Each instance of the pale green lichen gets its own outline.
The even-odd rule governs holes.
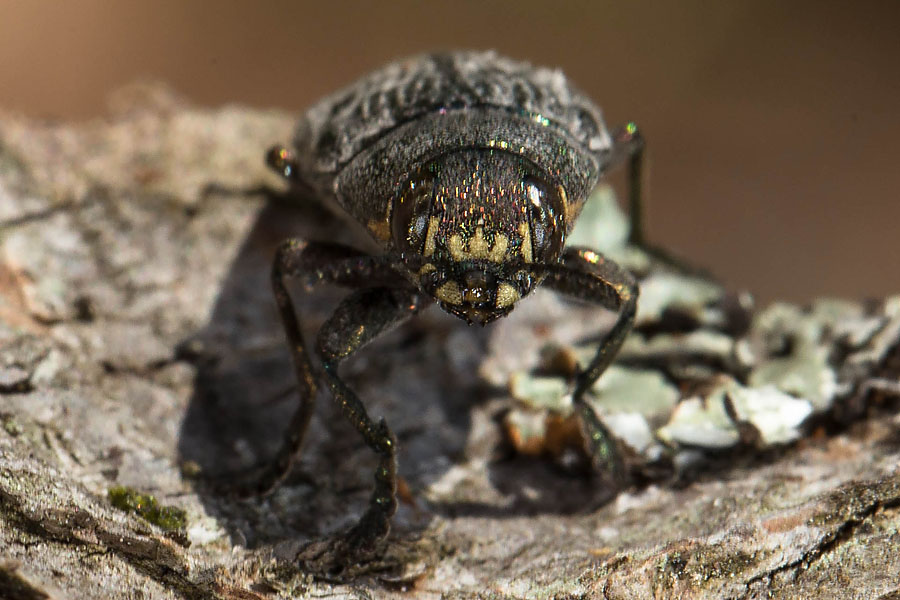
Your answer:
[[[583,246],[602,253],[627,268],[636,272],[646,272],[650,265],[650,258],[643,250],[627,244],[630,231],[630,223],[628,217],[621,209],[611,187],[602,184],[593,193],[586,202],[573,230],[566,238],[566,245],[571,246]]]
[[[763,338],[768,340],[770,344],[782,344],[786,346],[783,356],[778,356],[780,350],[769,348],[777,355],[761,362],[750,374],[748,382],[753,387],[771,385],[788,394],[809,400],[817,412],[829,409],[837,389],[836,374],[828,363],[829,347],[819,345],[826,322],[812,314],[805,313],[795,305],[775,304],[757,317],[755,324]]]
[[[581,214],[572,231],[567,237],[567,244],[573,246],[585,246],[605,254],[612,256],[619,254],[625,249],[629,231],[629,220],[619,207],[612,189],[608,186],[599,186],[585,204]]]
[[[605,415],[628,413],[635,413],[652,420],[667,416],[675,406],[680,396],[678,390],[665,379],[658,371],[630,368],[614,365],[608,368],[592,387],[593,398],[590,403],[601,413]]]
[[[742,386],[736,386],[728,392],[738,421],[744,421],[753,425],[759,433],[762,443],[770,445],[787,443],[797,440],[801,435],[800,427],[813,412],[813,406],[808,400],[793,397],[780,391],[773,386],[767,386],[756,388],[750,388]]]
[[[548,377],[534,376],[520,370],[511,374],[509,381],[509,387],[510,395],[530,408],[539,409],[546,409],[554,411],[567,413],[571,411],[571,399],[568,395],[568,385],[562,377]]]
[[[661,362],[667,359],[672,363],[679,362],[673,359],[689,357],[705,359],[706,362],[715,361],[721,364],[736,363],[740,362],[740,355],[734,338],[718,331],[702,329],[686,333],[668,334],[659,334],[648,340],[641,336],[633,335],[627,338],[620,352],[619,357],[647,361]]]
[[[678,310],[694,318],[699,322],[704,322],[705,307],[723,297],[723,288],[707,280],[670,272],[653,273],[641,281],[639,301],[636,322],[640,324],[659,321],[666,310]]]
[[[736,445],[740,438],[737,426],[729,416],[721,399],[714,401],[694,396],[679,403],[669,422],[657,431],[657,435],[669,444],[676,443],[691,446],[698,446],[708,448],[726,448]]]
[[[770,385],[754,388],[744,387],[732,379],[723,378],[721,383],[704,396],[693,397],[680,402],[668,423],[658,431],[658,435],[667,442],[709,448],[726,448],[737,444],[741,440],[739,423],[750,423],[759,434],[760,442],[766,445],[787,443],[798,439],[801,434],[800,427],[813,411],[812,405],[809,401],[792,397]]]
[[[627,337],[613,363],[594,384],[585,398],[614,435],[651,461],[662,452],[673,451],[674,462],[694,451],[723,449],[747,442],[761,448],[799,440],[811,415],[832,411],[836,402],[853,392],[848,383],[881,362],[900,333],[900,299],[888,299],[881,310],[868,310],[859,303],[821,299],[806,308],[779,302],[755,314],[749,294],[730,295],[715,281],[628,244],[628,221],[608,188],[599,188],[586,205],[568,243],[595,248],[634,273],[639,280],[640,290],[635,329]],[[538,446],[547,423],[534,413],[554,413],[565,418],[572,414],[571,398],[576,370],[544,364],[535,372],[515,370],[509,380],[509,393],[525,407],[510,412],[505,425],[523,443]],[[599,337],[591,334],[563,349],[582,370],[595,358]]]

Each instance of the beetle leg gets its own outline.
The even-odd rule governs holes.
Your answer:
[[[330,283],[352,287],[370,286],[379,282],[397,281],[400,276],[390,267],[387,258],[366,255],[358,250],[339,244],[311,243],[298,239],[288,239],[279,246],[274,259],[271,274],[271,282],[276,302],[290,349],[298,383],[299,404],[285,432],[282,445],[277,454],[251,482],[230,487],[240,495],[264,494],[274,488],[287,474],[300,448],[313,412],[317,383],[301,330],[299,318],[286,287],[286,279],[299,278],[307,289],[319,283]]]
[[[423,308],[425,299],[412,288],[403,289],[379,287],[358,290],[345,299],[320,329],[317,341],[317,351],[324,368],[324,380],[345,417],[350,421],[379,459],[375,474],[375,487],[366,512],[351,529],[335,539],[311,544],[311,551],[303,551],[301,559],[311,565],[338,565],[359,559],[373,552],[376,543],[388,535],[391,518],[397,507],[396,492],[397,484],[396,439],[383,419],[376,423],[371,418],[359,398],[338,375],[338,367],[341,362],[379,335],[397,325]]]
[[[611,156],[607,160],[607,170],[627,161],[627,176],[629,215],[629,232],[628,243],[638,247],[655,259],[683,274],[702,277],[708,279],[715,279],[704,269],[690,264],[685,260],[658,246],[648,243],[645,233],[643,184],[646,141],[634,123],[629,123],[615,131]]]
[[[642,135],[634,123],[629,123],[614,132],[611,154],[607,160],[607,170],[615,167],[627,160],[627,179],[630,228],[628,242],[633,245],[644,246],[645,242],[643,216],[643,173],[645,141]]]
[[[583,248],[567,248],[559,265],[544,265],[542,271],[546,273],[545,284],[558,292],[598,304],[619,314],[613,326],[600,342],[596,354],[586,368],[577,374],[573,394],[573,404],[579,416],[593,465],[596,470],[610,473],[618,484],[626,479],[623,462],[612,435],[585,400],[585,394],[613,360],[634,323],[639,290],[636,282],[630,273],[599,253]]]

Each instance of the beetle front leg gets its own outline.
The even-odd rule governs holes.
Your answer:
[[[395,281],[401,278],[390,266],[388,258],[368,256],[357,249],[337,244],[311,243],[296,238],[284,241],[279,247],[273,261],[271,280],[274,295],[292,356],[298,387],[299,404],[284,434],[284,440],[276,456],[250,481],[225,484],[226,489],[241,496],[264,494],[274,488],[287,474],[301,446],[313,412],[317,382],[301,330],[300,319],[288,292],[287,283],[288,279],[300,279],[306,289],[321,283],[330,283],[351,287],[371,286],[375,282]]]
[[[579,416],[594,470],[609,472],[618,485],[624,481],[626,476],[622,458],[612,435],[585,399],[585,395],[613,360],[634,324],[639,290],[636,282],[630,273],[597,252],[582,248],[567,248],[559,265],[545,265],[545,284],[563,294],[599,304],[618,313],[617,321],[600,342],[596,354],[586,368],[577,374],[573,394],[573,405]]]
[[[383,419],[377,423],[371,419],[359,397],[343,382],[338,373],[339,364],[377,336],[394,327],[420,310],[424,303],[419,293],[410,289],[372,288],[357,291],[343,301],[320,330],[317,343],[317,351],[324,367],[324,379],[344,415],[361,435],[366,443],[378,456],[378,465],[375,472],[375,487],[367,510],[354,527],[336,538],[310,544],[298,557],[309,569],[331,571],[374,554],[376,543],[388,536],[390,520],[397,508],[396,493],[397,482],[396,439]]]

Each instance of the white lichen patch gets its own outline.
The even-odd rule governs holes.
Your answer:
[[[866,347],[862,348],[860,352],[848,358],[848,362],[854,369],[864,371],[872,366],[881,363],[893,346],[900,335],[900,295],[887,298],[884,302],[883,314],[881,318],[881,322],[871,337],[867,340]]]
[[[214,518],[210,516],[205,516],[193,515],[189,520],[190,525],[187,531],[187,535],[192,545],[201,545],[208,544],[227,537],[227,533],[220,523]]]
[[[566,381],[560,377],[545,377],[533,376],[523,372],[514,372],[509,378],[509,391],[511,396],[530,408],[539,409],[547,409],[558,412],[569,413],[571,409],[571,399]]]
[[[636,324],[642,324],[659,321],[666,310],[678,310],[695,318],[700,322],[704,321],[706,306],[720,299],[723,295],[722,288],[707,280],[669,272],[658,272],[644,279],[640,285],[640,300],[638,306]]]
[[[749,380],[750,386],[773,386],[785,393],[798,397],[808,399],[818,413],[829,409],[837,389],[836,373],[827,363],[828,349],[804,345],[793,356],[765,361],[751,373]]]
[[[650,448],[658,445],[653,432],[643,415],[636,412],[624,412],[603,416],[604,421],[616,437],[627,444],[638,453],[647,453]]]
[[[773,385],[783,392],[809,400],[818,413],[829,409],[837,389],[836,374],[828,362],[830,347],[822,344],[827,321],[805,312],[793,305],[775,304],[757,317],[755,324],[764,343],[770,346],[767,350],[771,357],[764,360],[751,372],[747,382],[752,386]]]
[[[729,393],[737,419],[751,423],[759,433],[763,444],[770,445],[789,443],[800,438],[802,433],[801,426],[813,412],[813,404],[805,399],[796,398],[784,393],[773,386],[765,386],[758,388],[749,388],[736,385]]]
[[[659,360],[689,356],[726,361],[739,360],[735,339],[723,333],[713,330],[704,329],[685,333],[656,335],[648,340],[638,335],[633,335],[626,339],[620,352],[619,356],[626,359]],[[579,360],[586,354],[587,348],[579,354]]]
[[[716,399],[693,397],[679,403],[668,423],[657,431],[659,438],[668,443],[713,449],[727,448],[735,445],[741,439],[736,425],[728,415],[721,397]]]
[[[758,443],[764,446],[788,443],[800,438],[802,433],[801,426],[813,411],[813,405],[809,400],[795,398],[770,385],[754,388],[745,387],[733,380],[725,379],[705,396],[692,397],[680,403],[667,424],[658,430],[658,436],[666,442],[709,449],[726,448],[737,444],[740,440],[739,423],[750,423],[759,434]]]
[[[603,415],[636,414],[650,420],[666,419],[679,399],[680,393],[658,371],[628,368],[613,364],[593,386],[591,404]]]

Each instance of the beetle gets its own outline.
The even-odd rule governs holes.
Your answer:
[[[485,325],[509,312],[540,283],[568,296],[592,302],[617,313],[616,322],[600,342],[594,359],[575,376],[572,397],[595,468],[622,480],[624,467],[612,436],[585,401],[584,395],[612,361],[634,323],[639,288],[631,273],[589,248],[567,248],[564,243],[592,189],[606,172],[623,161],[629,163],[631,242],[641,244],[640,183],[644,142],[633,123],[610,135],[597,107],[567,81],[561,71],[535,67],[488,52],[461,51],[418,56],[391,63],[314,105],[299,121],[291,148],[275,147],[266,155],[268,164],[297,187],[336,204],[365,227],[384,252],[376,256],[339,244],[289,239],[280,244],[273,262],[271,281],[299,383],[300,403],[286,431],[283,446],[258,479],[258,491],[269,490],[285,476],[308,428],[318,384],[325,384],[344,414],[378,457],[374,489],[367,510],[353,527],[321,545],[321,553],[337,565],[369,557],[387,536],[397,505],[397,441],[384,420],[372,420],[358,395],[339,376],[340,363],[379,335],[434,303],[471,324]],[[307,346],[286,283],[297,278],[308,287],[325,282],[354,288],[320,329],[314,347]],[[313,368],[312,355],[321,362],[320,374]]]

